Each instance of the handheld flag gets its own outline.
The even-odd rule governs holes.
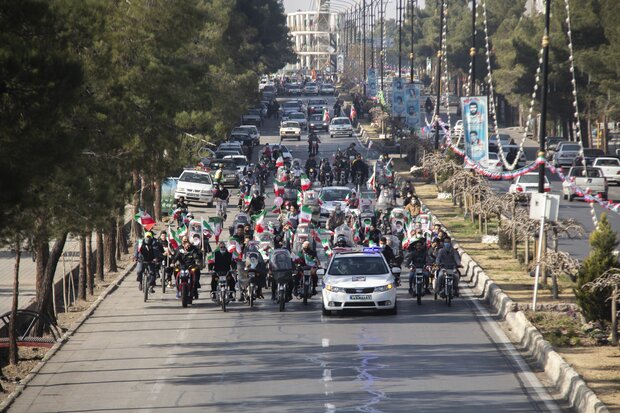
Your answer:
[[[311,181],[310,180],[306,174],[301,174],[301,185],[302,191],[306,191],[306,190],[310,189],[311,185]]]
[[[304,222],[308,223],[311,222],[312,214],[312,209],[311,207],[307,205],[303,205],[301,208],[299,216],[300,222],[304,223]]]
[[[155,224],[155,221],[146,211],[140,210],[139,211],[134,217],[135,221],[139,223],[146,231],[150,231]]]
[[[276,161],[276,165],[275,163],[276,168],[283,167],[284,165],[284,160],[282,156],[279,156]]]
[[[265,227],[263,223],[265,217],[268,211],[264,210],[258,214],[252,216],[251,218],[252,220],[255,224],[255,232],[260,233],[264,232],[265,231]]]

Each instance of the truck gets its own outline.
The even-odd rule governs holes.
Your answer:
[[[607,180],[603,175],[601,168],[597,167],[588,167],[584,170],[584,166],[575,166],[570,168],[566,181],[564,181],[562,185],[563,197],[571,202],[572,202],[575,197],[582,196],[576,193],[575,187],[579,187],[584,192],[590,188],[592,196],[601,195],[603,200],[608,200],[608,185]],[[571,185],[571,181],[574,181],[575,186]]]
[[[613,157],[598,157],[593,160],[592,166],[599,167],[602,171],[604,176],[609,183],[620,184],[620,159]]]

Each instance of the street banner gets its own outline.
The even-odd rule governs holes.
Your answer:
[[[421,116],[422,116],[420,108],[421,104],[420,97],[420,83],[407,83],[405,86],[405,93],[406,115],[406,124],[408,128],[419,129],[421,125]]]
[[[371,98],[376,96],[377,94],[377,81],[376,70],[373,68],[369,68],[367,72],[367,97]]]
[[[404,118],[406,113],[405,98],[404,80],[400,77],[396,77],[392,79],[391,114],[392,118]]]
[[[467,97],[461,98],[461,105],[463,117],[463,126],[465,141],[465,152],[469,159],[478,163],[488,158],[488,122],[487,99],[486,95],[481,97]]]

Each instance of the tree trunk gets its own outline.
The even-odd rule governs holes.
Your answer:
[[[34,244],[33,246],[34,254],[36,257],[36,291],[35,300],[40,303],[43,299],[44,287],[45,270],[47,266],[49,259],[49,244],[48,240],[43,240],[35,238]]]
[[[104,242],[103,233],[100,229],[96,233],[96,270],[97,278],[100,282],[104,280]]]
[[[154,193],[154,200],[153,204],[154,218],[157,222],[162,220],[162,186],[160,180],[153,181]]]
[[[89,231],[86,236],[86,258],[87,280],[87,285],[88,293],[90,296],[94,295],[94,289],[95,267],[94,256],[92,246],[92,231]]]
[[[611,319],[612,323],[611,328],[611,335],[612,345],[617,346],[618,344],[618,316],[617,303],[619,298],[619,288],[617,284],[613,287],[613,292],[611,306]]]
[[[139,173],[136,169],[132,173],[132,186],[133,194],[132,201],[133,213],[134,215],[138,214],[140,209],[141,187],[141,181]],[[132,219],[132,229],[131,234],[133,239],[140,239],[141,235],[142,228],[138,222]]]
[[[54,276],[58,262],[62,254],[67,239],[68,233],[64,232],[56,239],[52,248],[51,251],[47,251],[48,255],[47,263],[45,269],[41,286],[41,291],[37,291],[37,302],[36,311],[43,316],[48,316],[52,323],[56,321],[55,315],[53,311],[53,306],[52,299],[56,299],[52,295],[52,285],[54,281]],[[43,326],[40,322],[37,327],[36,332],[39,336],[43,334]]]
[[[80,259],[79,266],[78,289],[78,299],[86,301],[87,273],[87,262],[86,253],[87,255],[86,246],[86,238],[84,234],[79,235],[79,249]]]
[[[526,235],[525,240],[525,250],[524,263],[526,267],[529,263],[530,251],[530,240],[529,235]]]
[[[124,226],[124,217],[120,216],[117,220],[117,230],[118,250],[117,258],[120,259],[121,254],[129,254],[128,245],[128,241]]]
[[[21,255],[21,240],[19,236],[16,236],[15,243],[15,260],[14,269],[13,292],[11,311],[9,323],[9,363],[12,365],[17,365],[19,360],[19,355],[17,341],[16,321],[18,308],[19,286],[19,275]]]
[[[117,272],[116,249],[116,225],[112,222],[108,227],[107,231],[104,238],[104,261],[107,265],[106,269],[108,273],[109,272]]]
[[[517,236],[516,238],[517,233],[516,226],[512,224],[511,232],[512,250],[512,255],[513,259],[517,259]],[[511,211],[511,220],[515,221],[516,211],[516,200],[513,200]],[[527,256],[524,261],[527,262]],[[527,248],[526,250],[526,255],[527,253]]]

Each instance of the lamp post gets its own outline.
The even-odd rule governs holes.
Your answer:
[[[363,96],[366,96],[366,67],[366,0],[362,0],[362,32],[363,40],[362,44],[363,52],[362,74],[363,84]]]
[[[476,94],[475,89],[476,75],[476,0],[472,0],[472,46],[470,50],[471,61],[472,67],[471,73],[471,77],[470,96],[475,96]]]
[[[548,77],[549,44],[550,42],[549,36],[550,28],[550,6],[551,0],[546,0],[545,9],[545,29],[542,41],[543,54],[542,71],[543,76],[541,86],[541,112],[539,132],[539,156],[545,156],[546,136],[547,99]],[[539,170],[538,193],[544,193],[545,175],[545,164],[544,162],[539,165]]]
[[[411,24],[410,32],[410,40],[411,44],[409,57],[410,59],[410,82],[413,83],[414,79],[414,14],[415,16],[414,7],[414,1],[417,3],[417,0],[413,0],[409,0],[410,6],[410,26]]]
[[[374,33],[375,19],[375,15],[373,2],[374,1],[370,0],[370,29],[371,41],[370,39],[371,46],[370,50],[371,56],[371,68],[375,69],[375,55],[374,50],[375,46],[374,41]]]
[[[402,4],[402,0],[398,0],[397,5],[398,30],[399,41],[398,48],[398,77],[401,78],[402,68],[402,16],[403,18],[402,11],[403,11]]]
[[[381,83],[380,87],[382,92],[384,91],[384,21],[385,11],[383,7],[384,0],[380,0],[380,71]]]
[[[440,0],[441,2],[440,12],[439,37],[439,48],[437,54],[436,87],[435,117],[435,149],[438,150],[439,148],[439,127],[440,129],[439,120],[440,95],[441,91],[441,61],[442,57],[443,35],[444,9],[444,4],[446,0]]]

